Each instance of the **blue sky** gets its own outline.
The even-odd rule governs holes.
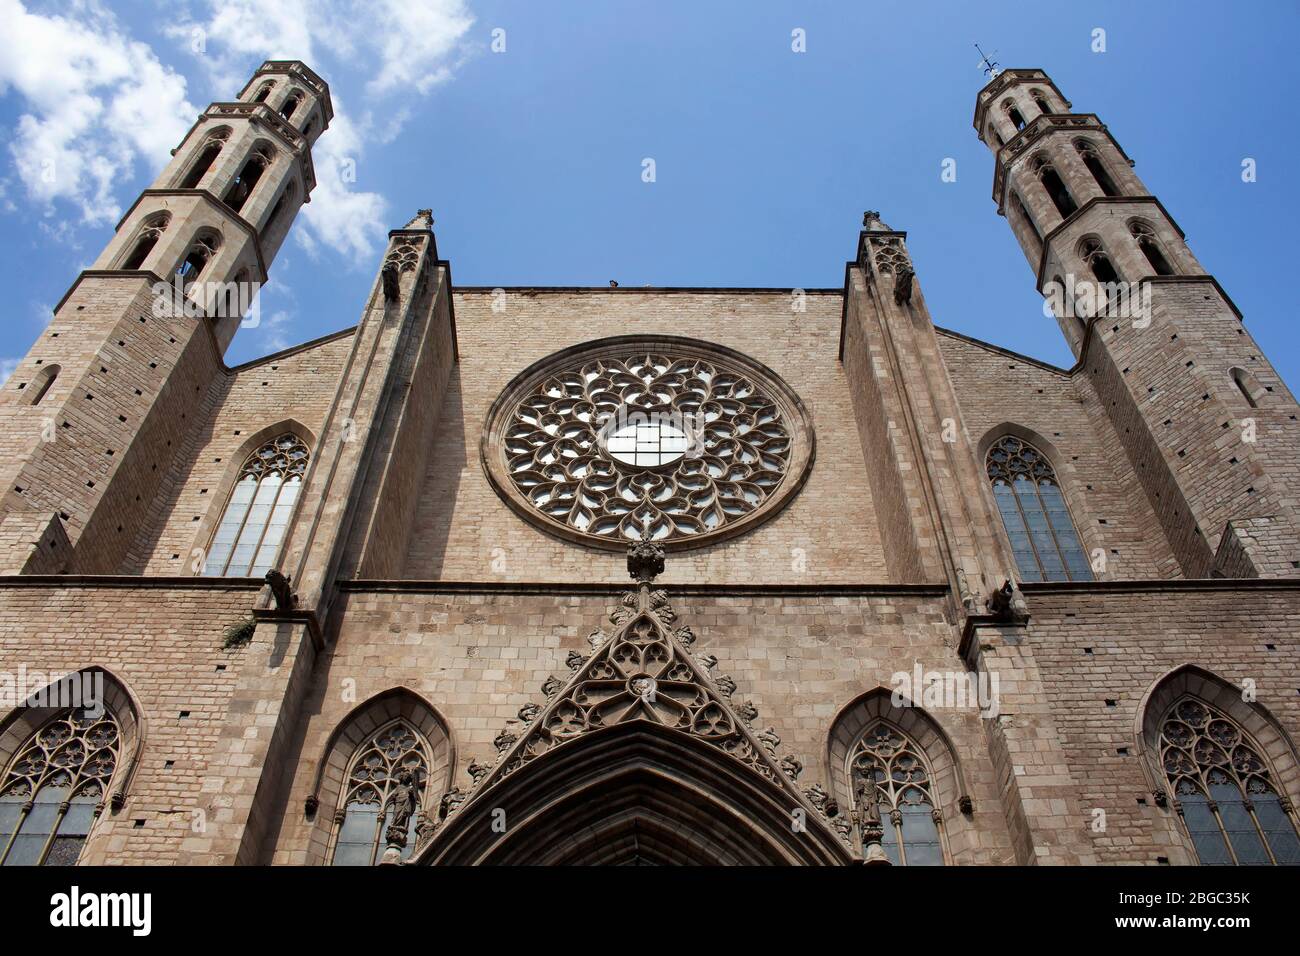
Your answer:
[[[1062,4],[699,2],[517,2],[361,0],[91,3],[0,1],[0,270],[10,309],[0,329],[0,359],[10,364],[26,352],[78,271],[97,257],[119,215],[151,180],[200,107],[232,97],[262,58],[301,57],[330,82],[339,116],[316,148],[320,186],[271,270],[259,327],[241,330],[226,357],[231,365],[354,324],[378,265],[384,234],[425,206],[434,208],[439,249],[459,285],[654,285],[840,287],[865,208],[907,233],[915,266],[936,324],[1062,365],[1072,361],[1055,323],[1044,318],[1029,268],[990,199],[992,158],[971,127],[974,97],[984,81],[972,43],[978,41],[1005,66],[1043,66],[1078,111],[1097,112],[1137,164],[1136,171],[1181,225],[1195,254],[1235,300],[1264,351],[1294,389],[1300,380],[1291,296],[1300,194],[1295,181],[1298,10],[1294,2],[1242,5],[1181,2]],[[791,30],[805,30],[807,53],[791,52]],[[1256,159],[1258,181],[1242,183],[1241,162]],[[939,178],[946,157],[957,160],[956,183]],[[644,158],[655,159],[656,182],[641,181]],[[1106,30],[1106,52],[1091,51],[1095,28]],[[490,50],[495,29],[505,30],[505,52]],[[355,161],[356,182],[340,180],[349,160]]]

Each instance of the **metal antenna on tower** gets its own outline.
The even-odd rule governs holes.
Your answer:
[[[981,55],[981,64],[983,68],[983,72],[991,79],[999,75],[1002,71],[1000,64],[996,61],[990,59],[989,55],[985,54],[980,47],[978,43],[974,43],[975,47]],[[996,54],[996,50],[992,52]]]

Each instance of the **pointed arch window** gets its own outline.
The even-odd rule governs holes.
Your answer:
[[[1135,219],[1129,222],[1129,232],[1136,242],[1156,275],[1165,276],[1174,274],[1174,270],[1165,255],[1151,225],[1144,221]]]
[[[262,176],[274,160],[274,152],[269,145],[263,144],[255,148],[228,189],[223,200],[227,206],[237,213],[241,211]]]
[[[231,130],[226,126],[212,132],[207,138],[192,166],[179,183],[179,188],[189,189],[196,188],[218,157],[230,135]]]
[[[259,90],[254,99],[255,103],[265,102],[269,96],[274,87],[274,82],[267,82]]]
[[[283,118],[287,120],[291,119],[302,101],[303,96],[301,91],[296,89],[291,92],[289,96],[282,105],[279,111]]]
[[[273,566],[289,520],[301,489],[310,455],[306,444],[294,434],[286,433],[254,450],[243,465],[207,553],[202,572],[205,576],[236,576],[261,577]]]
[[[148,218],[144,221],[131,251],[123,261],[121,268],[125,270],[136,270],[140,268],[153,250],[170,222],[170,213],[159,213]]]
[[[206,233],[196,238],[176,271],[182,282],[184,289],[188,292],[201,275],[220,247],[221,241],[219,235]]]
[[[1044,92],[1038,89],[1033,89],[1030,93],[1035,104],[1043,114],[1049,114],[1053,112]]]
[[[1022,130],[1026,124],[1022,115],[1012,101],[1009,100],[1004,103],[1004,109],[1009,119],[1017,131]]]
[[[1197,697],[1186,695],[1172,706],[1162,721],[1160,743],[1162,767],[1176,806],[1202,864],[1251,865],[1300,864],[1300,844],[1293,805],[1279,794],[1272,771],[1256,741],[1231,717]]]
[[[898,728],[883,719],[878,719],[867,727],[850,752],[846,774],[852,783],[855,808],[861,819],[878,819],[882,830],[881,845],[893,865],[931,866],[945,865],[940,811],[936,807],[930,768],[921,748]]]
[[[1036,175],[1046,190],[1061,217],[1066,219],[1077,210],[1077,205],[1054,166],[1044,157],[1040,156],[1035,158],[1033,166]]]
[[[336,817],[331,865],[369,866],[376,863],[391,840],[387,831],[396,825],[405,837],[401,858],[408,859],[417,844],[416,828],[425,804],[431,759],[429,741],[405,718],[398,718],[385,725],[358,747],[347,771],[345,794]]]
[[[121,736],[116,718],[109,709],[68,708],[48,720],[18,749],[0,784],[0,865],[72,865],[77,862],[92,826],[102,810],[118,761]]]
[[[1076,531],[1055,473],[1046,456],[1031,444],[1008,434],[995,442],[987,454],[986,469],[1021,577],[1027,581],[1093,580],[1091,566]]]
[[[1106,168],[1096,147],[1090,142],[1086,140],[1077,140],[1075,144],[1076,151],[1100,188],[1105,196],[1112,197],[1119,195],[1119,191]]]

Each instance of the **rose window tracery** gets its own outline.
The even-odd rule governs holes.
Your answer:
[[[646,534],[656,541],[688,545],[733,533],[795,490],[811,460],[811,432],[798,399],[771,373],[728,350],[710,351],[686,340],[659,339],[616,347],[583,349],[566,361],[540,364],[520,375],[494,407],[483,451],[484,463],[499,492],[518,510],[571,538],[619,549]]]

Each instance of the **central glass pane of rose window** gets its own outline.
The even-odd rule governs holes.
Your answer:
[[[623,463],[638,466],[658,466],[667,464],[684,456],[689,447],[689,438],[683,430],[667,422],[655,421],[646,423],[639,422],[626,425],[611,433],[606,443],[606,448],[610,456]]]

